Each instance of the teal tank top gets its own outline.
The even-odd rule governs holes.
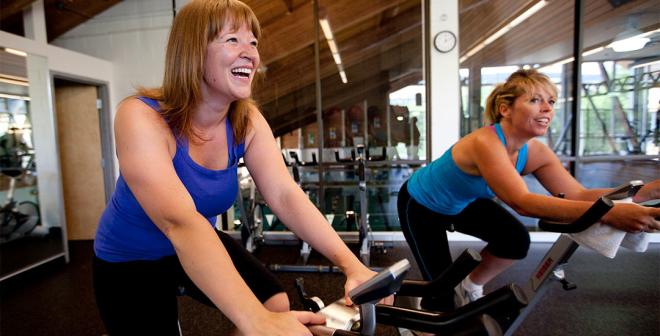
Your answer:
[[[408,192],[415,201],[436,212],[448,215],[454,215],[459,213],[469,204],[478,198],[493,198],[495,195],[482,177],[467,174],[457,167],[451,153],[452,146],[443,155],[426,166],[419,169],[411,176],[407,184]],[[516,169],[521,175],[527,161],[527,143],[520,149],[516,165]],[[500,126],[497,122],[493,127],[502,143],[506,146],[506,140]]]

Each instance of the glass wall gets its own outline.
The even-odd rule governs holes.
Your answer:
[[[29,111],[30,107],[29,85],[26,70],[26,54],[12,49],[0,48],[0,64],[3,65],[0,75],[0,197],[2,205],[0,209],[0,246],[0,250],[5,251],[8,245],[15,246],[22,245],[25,240],[30,239],[34,231],[40,223],[37,195],[37,183],[34,159],[34,150],[31,124]],[[0,275],[14,270],[6,270],[1,266]]]
[[[351,227],[346,215],[349,210],[369,218],[374,230],[389,230],[398,227],[395,204],[398,188],[413,171],[427,160],[426,84],[423,75],[422,4],[420,0],[392,1],[320,0],[316,2],[291,2],[287,10],[282,3],[256,9],[265,31],[261,43],[263,80],[258,81],[255,96],[281,145],[285,161],[299,172],[299,182],[310,198],[331,220],[339,230]],[[654,13],[652,0],[625,1],[591,0],[582,3],[581,82],[579,90],[572,90],[576,42],[575,1],[533,1],[523,0],[477,1],[459,0],[460,74],[460,132],[461,137],[484,125],[484,107],[486,99],[494,87],[519,68],[535,68],[549,76],[558,88],[556,112],[549,131],[541,140],[557,153],[566,167],[587,187],[607,187],[635,178],[647,180],[657,175],[658,141],[658,68],[660,19]],[[619,51],[618,41],[638,36],[647,40],[639,50]],[[541,193],[546,192],[533,177],[525,177],[530,190]],[[360,188],[359,158],[365,161],[364,188]],[[579,102],[574,104],[576,92],[580,95]],[[292,14],[282,19],[283,10]],[[532,228],[535,221],[524,219]]]
[[[651,180],[660,177],[658,154],[660,124],[659,119],[660,97],[660,19],[657,1],[625,1],[615,6],[607,1],[585,0],[583,55],[581,67],[582,74],[580,138],[578,148],[582,156],[577,165],[577,178],[588,186],[598,186],[622,183],[632,179]]]
[[[47,73],[47,58],[0,46],[0,281],[43,262],[66,254],[66,244],[63,240],[62,221],[58,221],[55,216],[50,216],[51,220],[42,220],[41,213],[52,214],[53,208],[57,209],[57,204],[51,205],[51,193],[43,193],[50,185],[49,179],[38,179],[38,172],[49,176],[52,172],[47,160],[48,154],[42,151],[37,155],[37,148],[43,148],[46,143],[38,130],[43,128],[44,124],[43,120],[48,113],[42,113],[45,100],[47,83],[42,80],[47,76],[41,76],[41,81],[35,78],[34,73]],[[36,162],[40,163],[38,170]]]
[[[560,157],[568,169],[587,187],[609,187],[634,179],[651,180],[658,177],[658,110],[660,106],[658,80],[660,72],[660,18],[657,14],[657,2],[649,0],[627,1],[588,0],[582,2],[581,77],[579,112],[572,109],[573,92],[571,88],[575,56],[572,48],[577,37],[574,20],[575,4],[569,1],[523,1],[510,0],[494,2],[460,2],[462,100],[463,104],[461,130],[464,135],[485,124],[482,115],[486,98],[496,84],[502,82],[514,71],[520,68],[535,68],[549,76],[558,88],[558,101],[555,106],[556,114],[549,132],[541,140],[550,146]],[[530,190],[542,193],[546,192],[533,177],[525,177]],[[578,139],[572,139],[571,127],[578,127]],[[522,218],[532,227],[534,220]],[[473,25],[477,19],[484,24]]]
[[[354,231],[360,218],[368,219],[375,231],[399,229],[396,211],[396,193],[407,176],[426,159],[426,97],[422,61],[422,0],[390,1],[340,1],[320,0],[316,12],[313,5],[304,6],[306,13],[296,25],[296,38],[311,42],[281,53],[283,47],[295,42],[278,41],[279,55],[266,60],[263,91],[256,93],[256,98],[280,142],[285,160],[299,171],[300,183],[311,199],[327,216],[338,231]],[[263,40],[264,52],[274,44]],[[364,176],[364,188],[359,188],[360,176]],[[360,159],[364,161],[364,175],[360,170]]]

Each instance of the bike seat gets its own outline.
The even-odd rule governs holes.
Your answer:
[[[24,170],[21,168],[4,168],[0,170],[0,172],[3,174],[13,178],[20,176],[23,172]]]

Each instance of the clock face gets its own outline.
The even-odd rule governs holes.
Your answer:
[[[434,39],[434,46],[439,52],[446,53],[454,49],[457,41],[456,36],[452,32],[448,31],[442,31],[437,33]]]

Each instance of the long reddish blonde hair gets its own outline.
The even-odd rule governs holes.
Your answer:
[[[171,128],[177,136],[185,136],[192,140],[204,140],[192,127],[193,112],[202,99],[201,88],[204,72],[204,63],[208,43],[213,40],[222,29],[225,22],[230,22],[235,30],[244,25],[249,28],[258,40],[262,34],[258,20],[252,10],[243,2],[236,0],[193,0],[182,8],[175,16],[168,41],[165,62],[164,78],[161,87],[155,88],[138,88],[137,95],[143,96],[157,100],[161,103],[161,113]],[[229,110],[229,118],[237,144],[245,139],[249,125],[249,112],[257,106],[253,99],[241,99],[231,103]]]

